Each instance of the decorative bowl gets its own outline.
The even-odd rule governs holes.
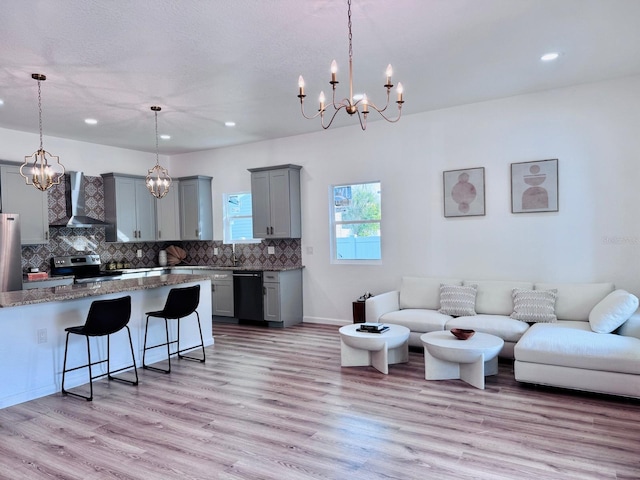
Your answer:
[[[475,331],[470,329],[469,329],[452,328],[450,331],[457,339],[462,340],[466,340],[470,338],[474,335]]]

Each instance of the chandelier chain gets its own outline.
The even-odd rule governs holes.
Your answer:
[[[352,31],[351,10],[351,0],[348,0],[348,26],[349,50],[348,55],[349,53],[349,59],[352,59],[353,54],[352,39]]]
[[[40,146],[40,150],[43,150],[43,129],[42,116],[41,95],[41,82],[42,81],[38,80],[38,104],[39,120],[39,124]]]
[[[158,133],[158,115],[156,110],[155,113],[155,132],[156,152],[156,164],[159,165],[159,154]]]

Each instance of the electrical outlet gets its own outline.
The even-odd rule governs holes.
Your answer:
[[[42,328],[37,330],[37,340],[38,344],[42,344],[47,342],[47,330],[46,328]]]
[[[268,254],[272,255],[275,254],[275,247],[273,246],[268,246]]]
[[[218,247],[214,247],[213,252],[213,254],[217,256],[218,255],[218,251],[219,251]]]
[[[314,250],[312,246],[307,246],[306,248],[306,252],[308,255],[312,255],[314,252]]]
[[[138,249],[137,252],[137,258],[142,258],[143,256],[143,251],[142,249]]]

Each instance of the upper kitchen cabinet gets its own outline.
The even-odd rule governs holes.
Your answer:
[[[156,240],[161,241],[175,241],[181,239],[180,228],[179,190],[179,180],[173,180],[168,192],[163,198],[155,199],[157,225]]]
[[[212,185],[211,187],[212,177],[206,176],[180,177],[179,192],[181,240],[213,240]]]
[[[279,166],[250,169],[251,175],[252,210],[253,220],[253,237],[258,238],[301,238],[301,232],[300,166],[288,164]]]
[[[136,176],[112,173],[102,174],[104,180],[105,212],[106,221],[111,224],[105,228],[106,242],[144,242],[156,240],[156,222],[155,199],[150,193],[146,186],[145,178]]]
[[[20,215],[21,233],[21,244],[26,245],[45,244],[49,242],[48,208],[48,193],[40,191],[32,186],[25,184],[24,178],[20,175],[19,166],[1,165],[0,170],[0,187],[1,209],[2,213],[16,213]]]

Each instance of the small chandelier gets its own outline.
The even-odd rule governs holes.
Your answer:
[[[386,116],[385,111],[389,105],[390,97],[392,69],[391,65],[388,65],[386,72],[386,83],[384,86],[386,89],[387,99],[384,107],[380,108],[370,101],[365,93],[359,100],[354,101],[353,89],[353,59],[352,36],[351,7],[351,0],[348,0],[348,27],[349,49],[349,97],[336,103],[336,86],[339,82],[337,80],[337,65],[334,59],[331,64],[331,79],[330,83],[332,87],[332,100],[331,105],[334,109],[329,121],[325,124],[326,99],[322,90],[319,97],[319,110],[315,115],[309,116],[305,114],[303,102],[305,97],[304,90],[305,83],[301,75],[298,80],[299,92],[298,97],[300,100],[302,115],[308,119],[313,119],[320,115],[322,128],[327,129],[330,127],[338,112],[343,109],[350,115],[357,114],[362,131],[366,129],[367,116],[372,109],[377,112],[387,121],[393,123],[397,122],[400,118],[403,101],[403,87],[399,82],[396,89],[397,95],[398,114],[396,118],[392,119]]]
[[[20,167],[20,175],[24,178],[27,185],[32,185],[40,191],[46,191],[54,185],[59,185],[65,172],[65,167],[59,162],[59,157],[51,154],[43,149],[42,117],[41,94],[41,82],[46,80],[46,75],[34,73],[31,77],[38,82],[38,99],[40,146],[38,150],[32,154],[24,157],[24,162]],[[24,167],[29,167],[28,173],[23,172]],[[51,159],[55,159],[55,164],[50,163]]]
[[[167,170],[159,165],[158,133],[158,112],[161,111],[161,107],[157,106],[152,106],[151,109],[155,114],[155,129],[156,151],[156,165],[151,169],[149,169],[146,178],[146,184],[148,189],[153,196],[159,199],[164,197],[169,191],[172,180]]]

